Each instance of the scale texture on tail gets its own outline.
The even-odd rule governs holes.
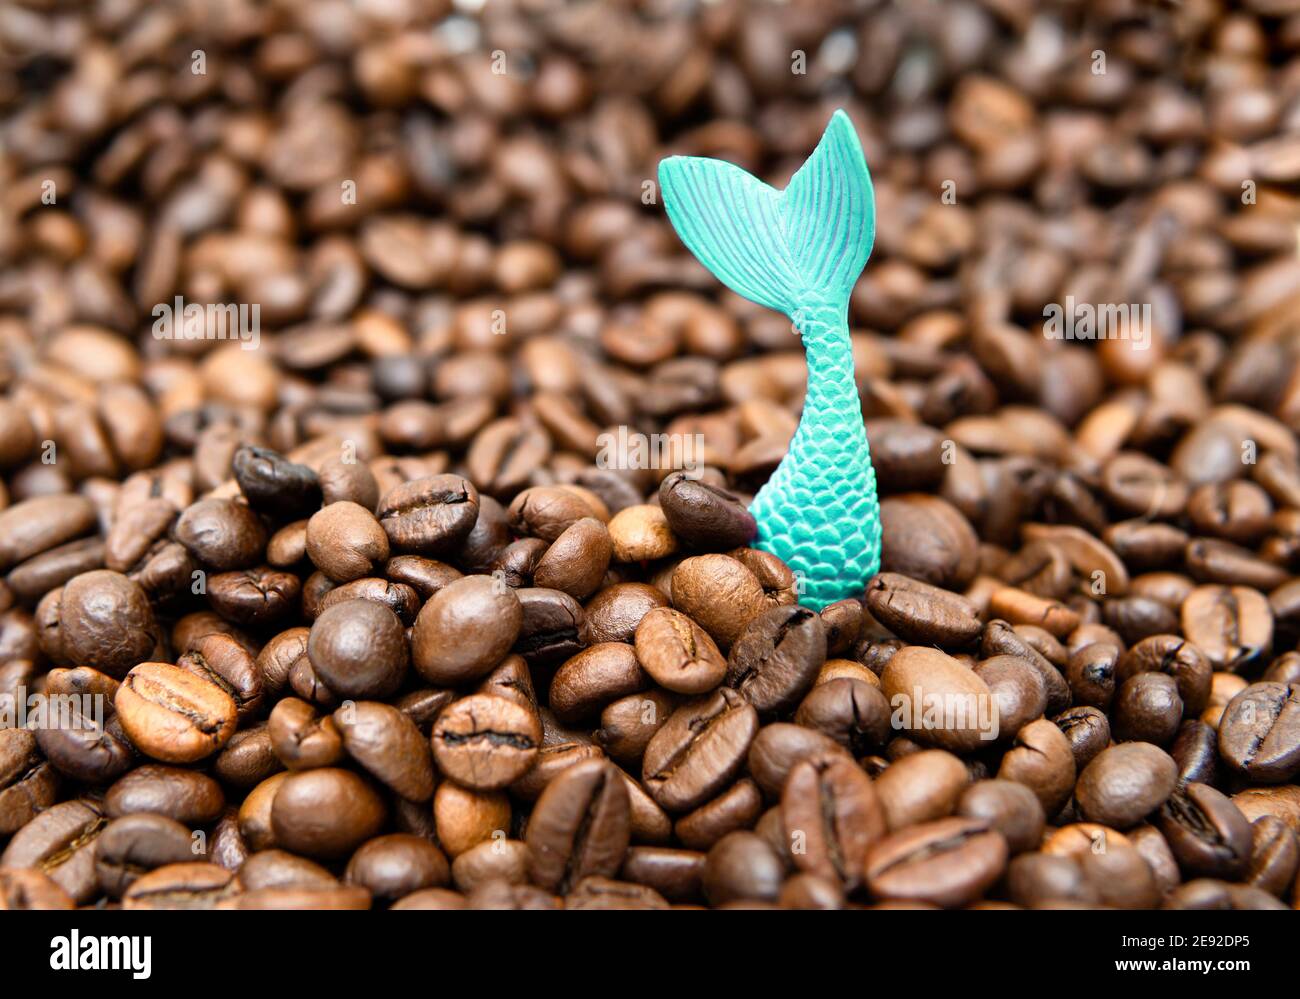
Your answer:
[[[818,609],[840,598],[859,596],[879,565],[880,527],[876,485],[855,381],[847,318],[849,295],[869,256],[874,237],[874,196],[864,157],[848,116],[837,110],[818,145],[784,191],[778,191],[732,164],[707,158],[673,157],[660,163],[660,180],[668,216],[686,246],[720,281],[745,298],[789,315],[802,337],[808,363],[808,384],[802,416],[788,453],[751,506],[759,526],[755,545],[779,556],[801,577],[803,603]]]

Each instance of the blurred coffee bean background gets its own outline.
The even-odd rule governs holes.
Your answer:
[[[1300,3],[932,2],[505,3],[313,0],[67,3],[19,0],[0,12],[0,383],[33,432],[7,431],[0,459],[10,469],[30,462],[41,439],[62,443],[73,462],[22,467],[10,479],[14,500],[152,466],[172,443],[196,453],[201,489],[225,480],[233,447],[251,437],[285,450],[328,431],[357,437],[371,455],[392,449],[468,458],[481,486],[506,496],[540,474],[588,465],[602,427],[705,432],[710,463],[759,483],[785,450],[802,390],[803,355],[787,321],[724,292],[680,247],[657,200],[656,162],[672,152],[723,157],[782,184],[812,147],[833,108],[847,108],[860,131],[878,197],[876,249],[850,309],[865,415],[943,427],[960,448],[980,456],[1060,459],[1075,428],[1083,455],[1102,460],[1122,446],[1170,448],[1213,411],[1224,417],[1172,456],[1174,469],[1193,483],[1243,471],[1231,435],[1271,441],[1289,458],[1300,407],[1293,322],[1299,288],[1295,185],[1300,179]],[[1066,302],[1150,305],[1153,342],[1060,343],[1040,335],[1045,306]],[[261,348],[153,336],[154,308],[184,302],[257,304]],[[943,471],[928,448],[929,468],[884,473],[882,487],[927,485]],[[497,467],[503,446],[529,452],[509,470]],[[976,523],[998,512],[981,516],[978,496],[956,497]]]

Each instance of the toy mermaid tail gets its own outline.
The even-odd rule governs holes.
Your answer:
[[[868,258],[874,240],[874,195],[860,143],[845,112],[836,110],[816,149],[781,192],[732,164],[709,158],[671,157],[660,163],[659,177],[668,216],[685,245],[722,282],[743,297],[789,316],[802,337],[808,365],[807,389],[802,416],[787,454],[750,507],[759,525],[754,546],[779,556],[801,578],[801,602],[818,610],[839,599],[859,596],[879,565],[881,532],[875,479],[857,391],[847,320],[849,295]]]

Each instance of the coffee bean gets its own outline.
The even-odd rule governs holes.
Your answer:
[[[1162,805],[1174,791],[1177,775],[1177,766],[1169,756],[1157,747],[1140,742],[1115,745],[1099,754],[1080,774],[1075,791],[1075,802],[1080,812],[1085,818],[1121,829],[1131,827]]]
[[[672,575],[672,598],[673,606],[699,623],[723,650],[729,649],[750,621],[770,606],[763,587],[756,575],[737,559],[722,554],[710,554],[688,558],[679,563]]]
[[[237,703],[225,690],[178,667],[163,663],[146,662],[135,667],[126,676],[115,698],[115,707],[126,735],[137,749],[154,759],[175,763],[195,762],[219,750],[234,734],[237,718]]]
[[[95,844],[95,867],[100,889],[113,898],[119,898],[142,875],[167,864],[189,862],[195,859],[195,841],[187,827],[176,821],[157,814],[142,813],[117,818],[104,827]]]
[[[853,891],[863,879],[863,859],[872,843],[886,834],[886,816],[870,779],[849,757],[836,753],[803,760],[791,770],[781,797],[782,820],[787,834],[799,838],[803,849],[793,851],[796,866],[802,870],[842,884],[846,891]]]
[[[125,909],[171,910],[212,909],[235,893],[232,873],[214,864],[190,861],[162,866],[138,878],[124,893],[121,905]]]
[[[963,597],[894,573],[880,573],[867,586],[867,605],[873,616],[900,638],[908,642],[934,643],[947,648],[959,648],[972,642],[980,635],[981,625],[974,606]]]
[[[1008,848],[1003,836],[981,820],[965,818],[947,818],[894,833],[878,841],[868,849],[865,860],[866,884],[872,895],[880,899],[914,899],[950,907],[961,905],[974,900],[996,880],[1006,866]]]
[[[601,643],[592,646],[565,662],[557,672],[551,684],[548,699],[550,707],[562,721],[575,722],[599,712],[609,702],[645,689],[648,684],[647,674],[632,647],[619,643]]]
[[[1232,802],[1220,792],[1205,784],[1192,783],[1176,789],[1161,807],[1156,818],[1156,824],[1166,839],[1181,868],[1189,874],[1236,879],[1244,874],[1251,860],[1252,837],[1250,824]]]
[[[251,507],[272,516],[287,519],[310,516],[321,504],[321,491],[316,473],[307,466],[290,462],[281,455],[269,449],[246,445],[236,450],[231,466],[234,477]]]
[[[589,760],[570,767],[552,781],[539,799],[529,819],[527,837],[529,871],[534,882],[547,889],[565,892],[583,878],[593,875],[611,876],[618,871],[628,846],[630,834],[630,810],[625,783],[618,770],[607,761]]]
[[[106,570],[98,570],[75,577],[64,586],[59,604],[58,624],[61,652],[68,661],[98,669],[116,678],[121,678],[138,663],[148,658],[157,641],[155,619],[148,599],[142,588],[122,574]]]
[[[72,494],[59,494],[26,499],[0,511],[0,570],[7,570],[33,557],[92,531],[96,524],[96,512],[93,504],[83,496]]]
[[[612,641],[631,642],[642,619],[652,608],[668,606],[669,600],[658,588],[642,583],[620,583],[603,588],[585,607],[589,641],[593,643]]]
[[[874,782],[890,829],[896,830],[950,815],[970,780],[967,770],[958,758],[943,750],[923,750],[893,762]]]
[[[738,900],[774,901],[778,896],[784,873],[784,866],[774,850],[759,835],[746,831],[736,831],[725,836],[708,851],[701,874],[702,887],[706,898],[715,906]]]
[[[843,677],[818,684],[799,705],[794,717],[796,724],[823,732],[841,746],[855,754],[864,754],[884,746],[891,733],[891,713],[889,703],[877,687],[852,677]]]
[[[1183,603],[1181,610],[1183,635],[1199,649],[1216,669],[1240,671],[1265,658],[1272,643],[1272,615],[1266,599],[1256,591],[1245,587],[1201,586],[1192,592]]]
[[[477,694],[453,702],[437,717],[432,734],[433,755],[439,769],[465,786],[481,790],[492,790],[506,786],[524,774],[536,760],[542,737],[541,726],[535,714],[506,698]]]
[[[276,843],[291,851],[320,859],[334,859],[351,853],[358,845],[375,835],[383,825],[385,809],[382,799],[364,779],[349,771],[333,768],[321,768],[287,774],[276,791],[270,810],[270,821]]]
[[[889,661],[881,678],[882,690],[902,729],[921,742],[959,752],[969,752],[987,744],[999,734],[999,706],[988,687],[976,674],[937,649],[915,646],[900,650]]]
[[[479,496],[472,483],[458,476],[443,474],[415,480],[401,484],[384,495],[377,510],[378,519],[392,547],[396,550],[431,556],[452,552],[464,541],[479,518]]]
[[[235,638],[228,634],[214,633],[202,637],[193,643],[191,649],[177,659],[177,667],[220,688],[234,699],[241,719],[251,716],[259,711],[263,697],[261,674],[251,653]]]
[[[657,803],[669,812],[683,812],[696,807],[723,788],[742,765],[758,727],[757,712],[742,696],[726,687],[679,707],[649,742],[644,753],[642,776],[646,788]]]
[[[670,691],[686,694],[700,694],[717,686],[726,674],[727,665],[710,636],[694,621],[681,612],[668,608],[654,608],[643,617],[635,632],[636,658],[652,678]]]
[[[826,632],[819,614],[794,605],[771,608],[750,621],[730,651],[727,663],[726,685],[739,691],[765,716],[786,710],[810,688],[826,657]]]
[[[104,796],[103,809],[108,818],[115,818],[138,813],[151,813],[168,817],[185,825],[196,826],[209,824],[220,816],[225,805],[225,796],[219,784],[210,777],[197,771],[156,764],[146,764],[130,771],[111,785]]]
[[[341,734],[343,749],[370,774],[403,798],[417,802],[427,801],[433,796],[435,778],[429,742],[422,735],[412,720],[390,705],[367,701],[341,707],[333,717],[334,725]]]
[[[584,600],[599,588],[603,580],[613,552],[612,543],[607,527],[596,518],[584,518],[577,521],[563,532],[547,549],[534,568],[531,579],[537,586],[562,590],[577,600]]]
[[[1012,856],[1034,849],[1041,840],[1045,824],[1045,816],[1041,804],[1030,788],[1015,781],[993,779],[979,781],[967,787],[957,802],[956,815],[983,821],[1003,835]]]
[[[1253,683],[1234,697],[1225,709],[1219,725],[1219,752],[1226,763],[1235,770],[1258,782],[1287,782],[1300,768],[1300,685],[1271,683]]]
[[[368,841],[354,853],[348,863],[345,875],[346,882],[365,888],[372,898],[393,899],[405,896],[419,890],[448,884],[451,869],[444,854],[433,844],[417,836],[399,833],[379,837]]]
[[[389,556],[389,539],[383,528],[369,509],[349,501],[339,501],[324,507],[310,517],[307,526],[306,549],[310,560],[336,584],[374,575]]]
[[[516,641],[523,623],[523,611],[515,592],[486,576],[470,576],[447,585],[432,597],[421,610],[414,625],[412,640],[412,660],[418,672],[433,684],[462,684],[484,675],[508,653]]]
[[[698,548],[721,550],[749,544],[756,531],[756,521],[735,495],[681,472],[674,472],[665,478],[659,488],[660,507],[674,535],[688,545]]]
[[[7,835],[14,833],[25,826],[37,815],[55,803],[59,782],[58,774],[45,760],[38,747],[36,736],[27,729],[0,729],[0,833]]]
[[[1278,896],[1282,896],[1291,885],[1300,862],[1300,844],[1297,840],[1296,835],[1286,823],[1274,816],[1264,816],[1251,823],[1252,837],[1252,849],[1245,881]]]
[[[405,631],[396,615],[386,607],[368,600],[355,599],[339,603],[324,610],[312,625],[306,649],[313,670],[338,696],[349,698],[388,697],[399,688],[407,671],[409,655]]]
[[[903,575],[928,585],[952,590],[964,588],[974,577],[977,567],[978,539],[969,522],[952,504],[938,497],[920,494],[887,497],[881,502],[882,546],[881,567],[884,572]]]
[[[0,911],[69,910],[76,908],[75,900],[56,882],[39,870],[13,867],[15,868],[0,868]]]
[[[266,532],[257,516],[249,507],[231,500],[214,498],[200,501],[189,507],[181,514],[174,527],[175,538],[200,562],[214,570],[221,572],[254,567],[261,559],[267,542]]]
[[[99,887],[94,865],[94,844],[107,823],[100,807],[92,801],[78,799],[56,804],[36,816],[15,833],[0,856],[0,868],[25,868],[37,870],[46,875],[73,898],[77,904],[85,904],[94,898]]]

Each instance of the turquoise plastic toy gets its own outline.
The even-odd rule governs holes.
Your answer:
[[[880,521],[875,479],[855,381],[847,314],[850,293],[870,254],[874,238],[874,194],[862,149],[847,114],[836,110],[816,149],[781,192],[734,165],[710,158],[671,157],[660,162],[659,177],[667,214],[684,244],[720,281],[745,298],[788,315],[801,335],[808,363],[807,390],[802,415],[787,455],[755,498],[751,510],[759,524],[754,546],[779,556],[802,577],[801,602],[816,609],[843,598],[860,596],[880,562]]]

